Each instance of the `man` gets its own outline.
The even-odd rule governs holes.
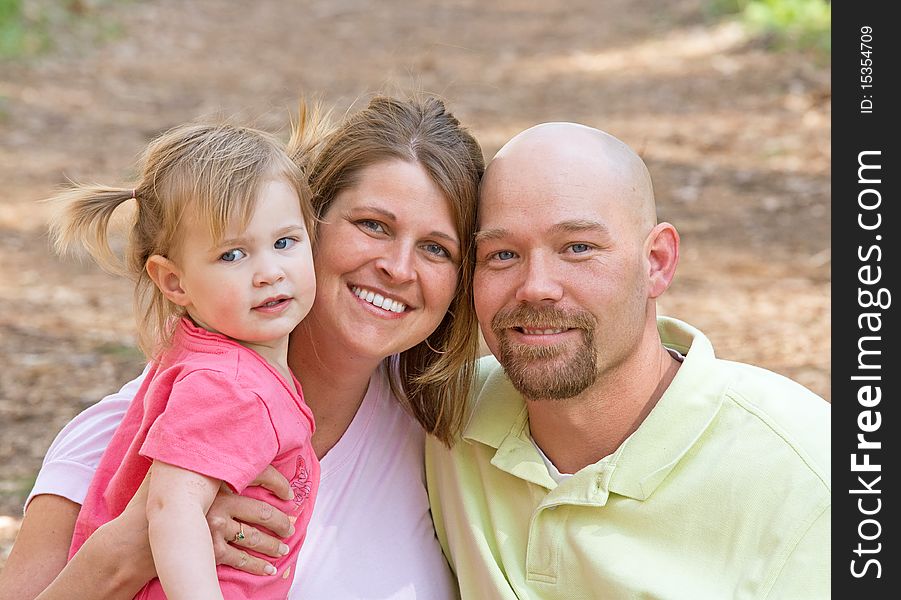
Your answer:
[[[494,356],[482,360],[469,418],[461,440],[450,450],[430,439],[427,455],[428,482],[437,533],[466,598],[824,598],[829,596],[830,484],[828,465],[829,404],[794,382],[759,368],[717,359],[707,338],[700,331],[673,319],[657,318],[655,303],[673,280],[680,240],[672,224],[657,223],[651,181],[645,165],[624,143],[600,131],[579,125],[556,123],[533,127],[509,141],[490,164],[482,183],[474,300],[485,339]]]

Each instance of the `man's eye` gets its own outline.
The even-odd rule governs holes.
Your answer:
[[[274,245],[275,249],[282,250],[287,249],[291,247],[297,243],[297,240],[295,238],[287,237],[277,239]]]
[[[572,252],[578,254],[588,252],[591,248],[590,244],[581,243],[571,244],[570,248]]]
[[[232,249],[225,252],[220,256],[220,260],[227,262],[234,262],[246,256],[246,254],[243,250],[237,249]]]
[[[494,253],[491,258],[504,261],[509,260],[515,257],[515,253],[511,251],[504,250]]]

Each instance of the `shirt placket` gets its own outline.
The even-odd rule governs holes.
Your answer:
[[[591,507],[599,509],[606,505],[609,495],[608,488],[613,466],[603,464],[587,467],[546,494],[535,509],[531,518],[526,553],[526,571],[528,580],[557,585],[560,575],[560,569],[565,552],[566,522],[573,510],[579,507]]]

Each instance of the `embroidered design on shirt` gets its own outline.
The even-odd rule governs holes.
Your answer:
[[[303,457],[298,457],[296,467],[296,472],[294,477],[291,482],[291,487],[294,492],[294,502],[297,507],[301,506],[311,494],[312,486],[310,479],[310,475]]]

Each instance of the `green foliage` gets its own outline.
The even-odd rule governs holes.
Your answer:
[[[24,42],[24,31],[22,9],[22,0],[0,0],[0,57],[12,56],[16,54],[18,49],[22,47]]]
[[[57,46],[52,41],[62,38],[91,39],[102,41],[118,35],[117,27],[102,15],[106,9],[117,0],[0,0],[0,59],[20,58],[37,54]]]
[[[831,2],[827,0],[709,0],[708,11],[715,15],[739,14],[746,25],[756,34],[762,35],[777,47],[789,47],[812,48],[827,54],[831,51]]]

